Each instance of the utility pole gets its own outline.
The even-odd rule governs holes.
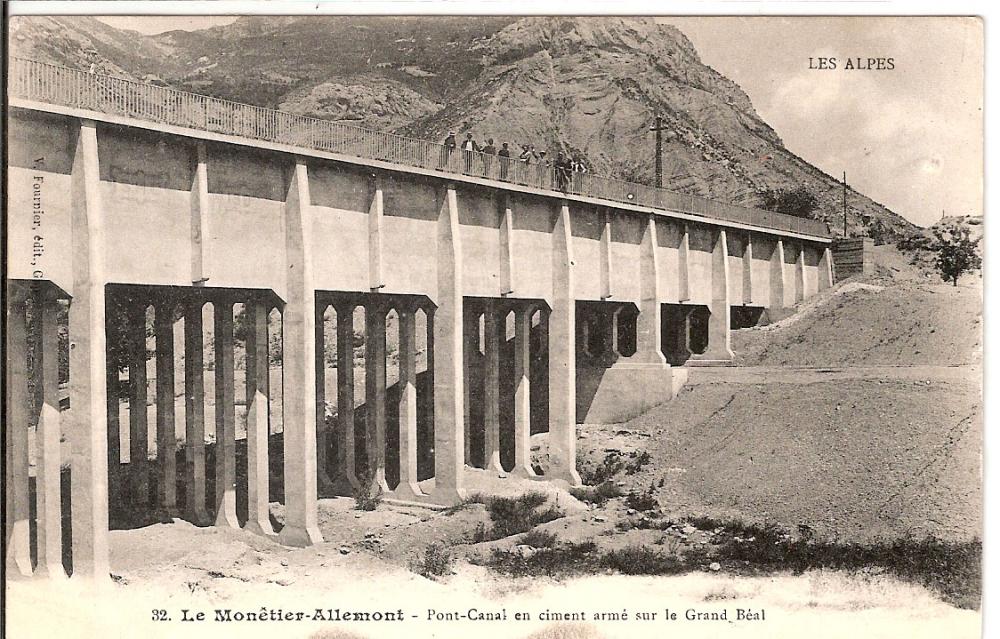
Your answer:
[[[650,131],[655,131],[655,175],[656,185],[659,189],[663,187],[662,154],[662,131],[666,129],[662,121],[662,117],[658,115],[655,118],[655,124],[650,127]]]
[[[846,171],[844,171],[843,176],[843,235],[845,239],[848,237],[847,222],[847,194]]]

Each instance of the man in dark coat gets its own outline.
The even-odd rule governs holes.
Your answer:
[[[451,156],[457,145],[454,131],[451,131],[445,139],[442,150],[442,160],[441,162],[442,168],[446,168],[450,161]]]
[[[493,164],[493,158],[496,154],[496,150],[493,139],[489,138],[486,145],[481,149],[483,160],[483,175],[486,177],[490,177]]]
[[[557,158],[554,165],[555,169],[557,188],[564,192],[568,191],[569,181],[572,168],[572,163],[561,150],[557,155]]]
[[[508,143],[504,142],[497,155],[498,155],[500,168],[500,179],[506,182],[509,178],[509,170],[511,159],[510,151],[508,147]]]
[[[472,132],[468,132],[466,140],[463,141],[462,145],[465,173],[471,173],[473,161],[476,153],[480,151],[480,148],[473,138]]]

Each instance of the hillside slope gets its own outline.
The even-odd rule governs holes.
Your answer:
[[[840,224],[840,187],[838,182],[785,149],[779,135],[758,115],[740,87],[701,62],[692,44],[678,29],[647,18],[497,17],[327,17],[243,17],[232,24],[199,31],[174,31],[150,37],[114,29],[95,20],[72,18],[16,18],[12,26],[12,53],[81,68],[89,67],[92,57],[103,59],[102,69],[135,77],[157,76],[178,88],[323,118],[349,121],[420,137],[441,140],[448,130],[472,131],[481,142],[489,136],[518,150],[521,144],[581,154],[594,172],[651,183],[653,178],[652,138],[647,128],[657,114],[669,125],[664,151],[664,186],[673,190],[751,206],[758,205],[761,190],[806,186],[821,202],[815,217]],[[881,240],[913,232],[912,224],[861,194],[850,192],[849,232],[864,233]]]
[[[739,364],[747,366],[796,366],[819,367],[895,365],[961,366],[982,363],[982,282],[978,273],[966,275],[958,287],[943,283],[933,271],[910,264],[907,257],[890,245],[876,248],[876,276],[864,281],[847,282],[801,305],[801,312],[775,325],[735,331],[732,337]]]

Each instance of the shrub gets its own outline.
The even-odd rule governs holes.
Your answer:
[[[609,481],[605,481],[597,486],[583,486],[570,489],[570,494],[575,498],[581,501],[598,505],[606,503],[610,499],[620,497],[622,492],[619,486],[613,482]]]
[[[962,226],[951,226],[935,229],[935,248],[937,255],[935,264],[939,271],[943,280],[951,282],[955,287],[960,276],[967,272],[980,268],[982,264],[977,241],[972,239],[968,227]]]
[[[930,239],[922,233],[917,232],[912,234],[901,236],[896,243],[896,247],[902,251],[912,251],[932,248],[930,247]]]
[[[660,505],[654,496],[649,493],[639,493],[632,491],[625,497],[625,505],[630,508],[640,512],[646,512],[659,509]]]
[[[449,549],[442,544],[438,543],[432,543],[426,547],[423,558],[414,567],[416,572],[421,575],[428,578],[439,577],[446,575],[451,574],[454,562],[454,559]]]
[[[600,464],[592,468],[588,465],[582,463],[582,458],[578,459],[577,469],[583,483],[589,486],[595,486],[606,482],[610,480],[625,468],[620,453],[614,452],[609,452]]]
[[[802,185],[791,189],[768,189],[761,193],[760,205],[763,209],[803,218],[810,218],[819,205],[818,198]]]
[[[630,460],[624,468],[626,475],[633,475],[639,472],[645,466],[651,462],[651,456],[647,451],[643,451],[640,453],[633,452]]]
[[[383,492],[381,487],[375,479],[374,473],[370,472],[366,472],[361,479],[358,486],[354,489],[353,494],[356,503],[355,509],[365,511],[375,511],[381,502],[383,496]]]
[[[514,497],[494,497],[486,499],[486,507],[493,525],[488,529],[484,526],[476,531],[474,542],[491,541],[526,532],[538,525],[564,516],[564,511],[554,506],[539,510],[547,501],[546,494],[533,491]]]

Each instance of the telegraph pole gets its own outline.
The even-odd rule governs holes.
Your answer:
[[[844,171],[843,176],[843,235],[845,239],[848,237],[847,222],[847,194],[846,171]]]
[[[662,154],[662,131],[666,129],[662,121],[662,116],[655,116],[655,124],[650,127],[650,131],[655,131],[655,175],[656,185],[659,189],[663,187]]]

